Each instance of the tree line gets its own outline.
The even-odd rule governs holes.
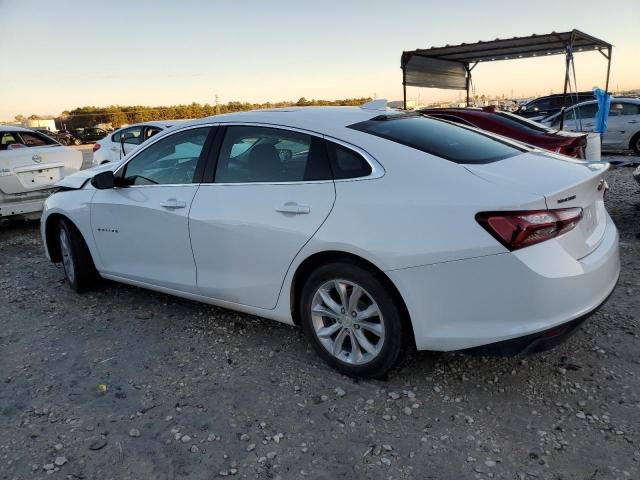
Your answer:
[[[56,118],[56,122],[67,129],[89,127],[98,124],[110,124],[115,128],[125,125],[149,121],[181,119],[192,119],[227,113],[259,109],[298,106],[357,106],[372,100],[368,97],[331,100],[308,99],[302,97],[297,101],[290,101],[255,103],[233,101],[223,104],[212,105],[207,103],[203,104],[194,102],[187,105],[159,106],[153,107],[139,105],[127,106],[115,105],[104,107],[86,106],[64,111],[60,116]],[[28,118],[39,118],[33,115]]]

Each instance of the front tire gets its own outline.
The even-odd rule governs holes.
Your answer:
[[[302,289],[299,314],[304,332],[317,353],[332,367],[349,376],[360,378],[378,378],[384,376],[400,359],[405,350],[407,336],[402,310],[398,305],[380,273],[361,265],[349,263],[334,263],[321,266],[309,276]]]
[[[640,155],[640,132],[635,134],[630,143],[630,148],[634,151],[636,155]]]
[[[80,233],[75,226],[68,221],[64,219],[60,221],[58,231],[58,239],[63,267],[67,283],[76,293],[81,293],[89,290],[95,286],[99,277],[90,253],[86,244]]]

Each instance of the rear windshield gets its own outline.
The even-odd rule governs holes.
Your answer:
[[[480,164],[493,162],[517,155],[525,151],[468,128],[437,119],[413,115],[399,115],[397,116],[383,116],[349,126],[351,128],[377,136],[461,164]]]
[[[519,124],[520,126],[535,132],[544,133],[554,133],[554,130],[542,124],[514,114],[506,112],[495,112],[498,116],[511,122]]]

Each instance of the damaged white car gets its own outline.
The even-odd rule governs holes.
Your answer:
[[[7,224],[9,217],[29,219],[39,219],[44,200],[53,192],[55,183],[65,176],[80,170],[82,165],[82,152],[63,146],[50,137],[36,131],[14,126],[0,126],[0,224]]]

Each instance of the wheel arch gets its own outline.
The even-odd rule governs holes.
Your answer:
[[[399,290],[391,279],[386,275],[384,271],[371,262],[355,254],[337,250],[331,250],[314,253],[301,262],[298,266],[292,278],[290,290],[290,302],[291,316],[294,324],[300,327],[301,321],[299,314],[300,298],[305,281],[314,270],[322,265],[329,263],[349,263],[359,265],[378,273],[385,285],[389,290],[393,297],[395,302],[399,305],[402,311],[406,329],[410,336],[410,342],[415,347],[415,338],[411,318],[406,304]]]
[[[640,130],[633,134],[629,142],[628,148],[635,151],[636,149],[636,145],[638,141],[640,138]]]
[[[52,262],[56,263],[61,262],[62,258],[61,254],[59,241],[57,233],[57,228],[61,221],[64,220],[68,222],[77,230],[79,230],[72,220],[66,215],[59,213],[53,213],[47,217],[45,224],[45,239],[47,251]]]

